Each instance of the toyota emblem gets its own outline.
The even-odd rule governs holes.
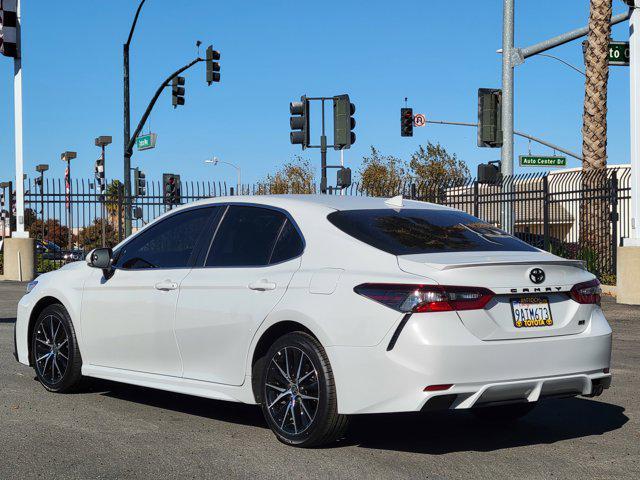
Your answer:
[[[545,278],[545,274],[543,270],[539,268],[533,268],[529,273],[529,277],[532,283],[536,284],[540,284],[544,282]]]

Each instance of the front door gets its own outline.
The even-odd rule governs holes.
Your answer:
[[[200,207],[177,212],[153,224],[133,237],[114,253],[115,271],[108,279],[97,269],[85,283],[82,305],[82,317],[83,355],[85,362],[92,365],[174,376],[182,376],[182,364],[173,329],[176,308],[181,284],[189,272],[214,215],[215,207]]]

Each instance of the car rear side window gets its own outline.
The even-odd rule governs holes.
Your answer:
[[[465,251],[537,251],[534,247],[479,219],[463,212],[440,209],[402,209],[398,211],[390,209],[373,209],[369,210],[350,210],[334,212],[328,215],[328,220],[339,229],[351,236],[376,248],[395,255],[405,255],[427,253]]]
[[[270,261],[271,264],[283,262],[297,257],[302,254],[304,247],[303,241],[298,231],[288,218],[281,230]]]
[[[214,206],[205,208],[195,208],[174,214],[149,227],[123,246],[118,252],[115,267],[123,269],[175,268],[185,268],[189,266],[189,260],[200,237],[206,229],[212,216],[216,210]]]
[[[234,205],[229,207],[215,236],[205,265],[209,267],[226,267],[263,266],[268,264],[274,249],[275,243],[286,219],[284,214],[275,210],[251,206],[240,206]]]

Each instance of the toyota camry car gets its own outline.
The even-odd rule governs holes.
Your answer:
[[[319,195],[225,197],[193,203],[168,212],[114,248],[90,251],[86,262],[73,262],[30,283],[19,304],[15,334],[18,361],[33,368],[45,389],[62,393],[78,388],[83,377],[94,377],[203,397],[260,405],[267,423],[279,440],[291,445],[314,446],[340,439],[351,415],[387,412],[418,412],[437,409],[469,409],[487,421],[515,420],[547,398],[597,395],[610,385],[611,330],[600,307],[600,284],[579,261],[563,259],[533,247],[464,212],[439,205],[407,200]]]

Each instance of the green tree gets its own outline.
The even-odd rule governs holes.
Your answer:
[[[47,219],[44,223],[44,240],[42,237],[42,226],[43,224],[41,219],[38,219],[30,223],[28,230],[30,237],[42,240],[45,242],[52,242],[61,247],[66,248],[68,244],[68,238],[69,230],[67,226],[61,225],[60,221],[56,219]]]
[[[296,194],[315,193],[315,172],[309,160],[296,155],[293,160],[286,163],[277,171],[273,174],[268,174],[263,180],[258,182],[258,194],[281,194],[292,193]]]
[[[81,230],[78,236],[78,245],[86,251],[102,246],[102,224],[104,220],[100,218],[96,218],[93,224]],[[105,222],[105,232],[106,246],[111,247],[117,244],[117,233],[113,225],[108,221]]]
[[[374,196],[391,196],[392,192],[396,192],[400,190],[405,182],[410,178],[407,167],[406,162],[392,155],[382,155],[379,150],[372,146],[370,156],[364,156],[359,170],[360,188],[368,194]]]
[[[417,184],[444,185],[458,184],[466,179],[470,177],[470,172],[465,162],[457,158],[456,154],[451,154],[443,147],[438,143],[435,144],[428,142],[425,148],[421,144],[417,151],[412,154],[409,164],[412,177]]]

